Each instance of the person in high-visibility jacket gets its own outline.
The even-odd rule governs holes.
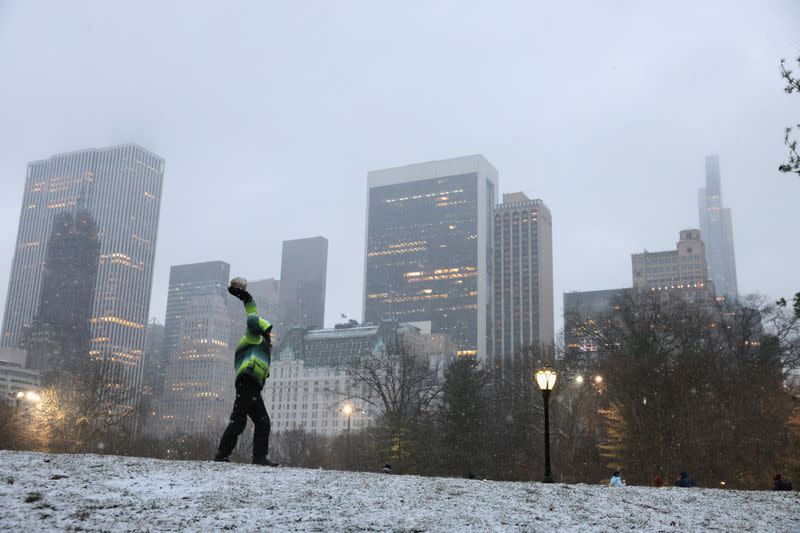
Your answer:
[[[270,333],[273,325],[259,315],[256,303],[244,287],[233,282],[228,289],[229,293],[244,303],[247,328],[236,349],[234,360],[236,397],[229,423],[223,434],[214,461],[229,462],[229,457],[236,445],[239,436],[245,428],[248,415],[254,424],[253,451],[253,463],[268,466],[278,466],[267,458],[270,427],[270,420],[260,393],[268,376],[271,360],[271,348]]]

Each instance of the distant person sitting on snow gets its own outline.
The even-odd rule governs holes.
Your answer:
[[[619,471],[616,471],[612,476],[609,483],[609,486],[616,487],[624,487],[624,483],[623,482]]]
[[[688,473],[686,472],[681,472],[678,479],[675,483],[675,487],[694,487],[695,483],[693,479],[689,478]]]
[[[251,295],[246,290],[246,281],[241,278],[233,278],[227,291],[243,302],[246,314],[246,332],[239,342],[234,356],[236,397],[229,423],[223,434],[214,461],[227,462],[231,453],[235,447],[239,436],[245,430],[248,415],[254,424],[253,448],[253,464],[269,466],[278,466],[267,458],[270,427],[270,420],[260,393],[268,376],[271,362],[271,346],[270,333],[273,325],[259,316],[257,306]]]
[[[662,478],[661,477],[657,475],[654,479],[654,486],[658,487],[662,487],[664,483]]]
[[[776,473],[773,479],[774,480],[772,490],[775,491],[792,491],[792,484],[783,480],[780,474]]]
[[[384,466],[382,470],[383,473],[388,474],[393,474],[391,464],[387,462]]]

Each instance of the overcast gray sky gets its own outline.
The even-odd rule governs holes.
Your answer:
[[[697,227],[697,189],[703,185],[704,154],[720,154],[724,201],[732,210],[740,291],[789,296],[800,288],[797,208],[800,180],[776,172],[785,155],[783,127],[800,121],[800,96],[783,95],[778,60],[800,54],[800,2],[470,2],[81,2],[0,1],[0,304],[5,304],[27,162],[76,149],[135,142],[167,159],[151,314],[163,319],[170,265],[217,259],[230,261],[233,271],[252,279],[279,275],[281,240],[322,234],[330,240],[326,324],[333,324],[341,313],[360,318],[367,170],[482,152],[500,172],[500,192],[522,191],[545,202],[552,210],[557,328],[563,292],[631,286],[631,252],[673,248],[681,228]]]

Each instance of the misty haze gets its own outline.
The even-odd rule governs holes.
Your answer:
[[[538,531],[610,529],[800,531],[800,256],[796,201],[800,198],[800,3],[796,2],[533,2],[133,2],[0,0],[0,504],[0,530]]]

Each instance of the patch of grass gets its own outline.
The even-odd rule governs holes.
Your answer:
[[[39,501],[43,498],[42,497],[41,493],[37,492],[31,492],[26,495],[26,496],[24,500],[25,503],[31,503]]]
[[[91,513],[88,509],[82,509],[71,515],[79,520],[84,521],[88,519],[90,517]]]
[[[12,476],[8,476],[5,480],[8,485],[13,485],[15,481],[13,477]]]

